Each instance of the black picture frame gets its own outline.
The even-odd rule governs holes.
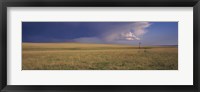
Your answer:
[[[89,92],[87,91],[94,92],[92,91],[98,92],[102,91],[103,92],[108,92],[112,91],[121,92],[200,92],[200,85],[199,87],[200,79],[200,73],[199,56],[198,58],[199,52],[199,39],[200,32],[198,32],[200,29],[200,0],[4,0],[0,1],[0,36],[0,88],[1,92],[36,92],[34,91],[41,92],[60,92],[64,91],[73,92]],[[194,26],[193,24],[194,32],[193,30],[194,47],[194,51],[193,70],[194,74],[193,83],[195,85],[131,85],[97,85],[75,85],[77,86],[69,85],[64,86],[58,85],[54,85],[50,86],[46,85],[12,85],[7,85],[7,7],[69,7],[67,6],[74,7],[193,7],[193,20]]]

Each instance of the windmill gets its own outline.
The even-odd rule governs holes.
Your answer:
[[[139,44],[139,48],[140,50],[141,43],[140,41]]]

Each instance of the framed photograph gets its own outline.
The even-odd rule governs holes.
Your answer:
[[[0,21],[1,41],[0,46],[1,50],[0,87],[2,92],[28,92],[39,91],[43,92],[48,91],[71,91],[75,92],[86,91],[115,91],[152,92],[199,92],[199,60],[198,56],[199,42],[199,16],[200,4],[199,0],[141,0],[99,0],[95,1],[91,0],[44,0],[46,1],[37,0],[33,1],[29,0],[8,0],[6,1],[1,1]]]

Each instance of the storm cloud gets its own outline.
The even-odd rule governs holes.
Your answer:
[[[121,41],[125,40],[130,41],[137,40],[141,40],[141,38],[139,38],[149,31],[147,29],[151,24],[148,22],[136,22],[134,23],[129,23],[118,26],[119,25],[113,26],[111,27],[113,28],[108,28],[103,30],[104,32],[98,37],[86,37],[88,38],[82,37],[83,38],[74,39],[74,41],[81,42],[91,42],[89,41],[93,42],[96,41],[98,43],[106,42],[109,43],[113,43],[117,41]]]

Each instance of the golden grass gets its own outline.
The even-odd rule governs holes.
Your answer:
[[[70,43],[23,43],[22,62],[22,69],[25,70],[177,70],[178,68],[178,48],[174,47],[143,47],[142,49],[138,49],[138,47],[131,46],[127,45],[119,45],[97,44],[92,44]]]

